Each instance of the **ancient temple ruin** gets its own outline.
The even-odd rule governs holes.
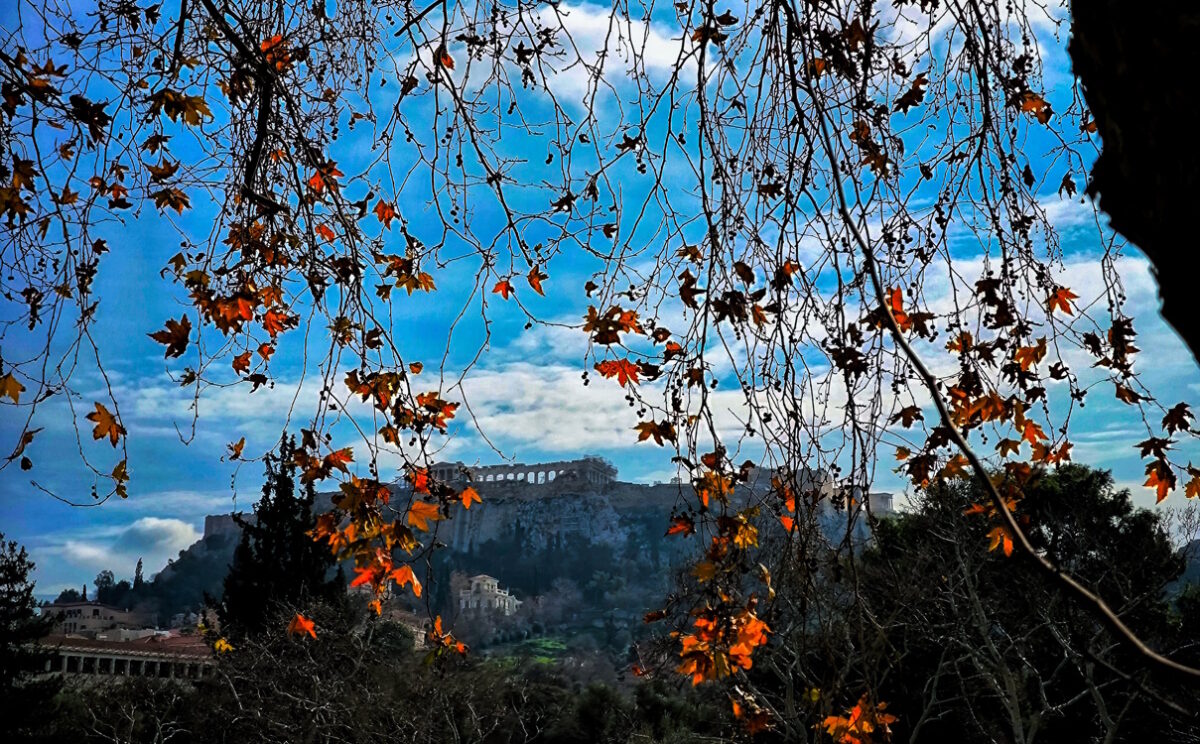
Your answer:
[[[598,456],[586,456],[579,459],[532,464],[518,463],[507,465],[494,465],[469,467],[460,462],[439,462],[430,469],[430,475],[436,480],[444,482],[467,482],[487,484],[504,483],[531,485],[544,485],[560,482],[600,487],[615,482],[618,472],[611,462]]]

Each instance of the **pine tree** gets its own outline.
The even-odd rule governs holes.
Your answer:
[[[43,668],[51,653],[37,648],[35,643],[50,632],[55,619],[49,615],[39,616],[36,611],[37,603],[34,597],[34,583],[28,578],[34,567],[25,550],[14,541],[6,542],[0,533],[0,741],[19,741],[48,716],[52,701],[61,684],[58,677],[34,678],[32,674]]]
[[[139,590],[144,586],[143,569],[143,561],[140,556],[135,567],[135,572],[132,586],[135,591]]]
[[[223,633],[235,636],[259,632],[284,614],[301,609],[313,601],[333,600],[342,594],[344,583],[339,576],[328,578],[334,563],[333,557],[326,547],[315,542],[307,533],[312,528],[315,491],[311,483],[305,485],[301,494],[297,495],[293,455],[295,442],[284,439],[278,451],[265,457],[265,480],[260,501],[255,506],[253,519],[234,516],[243,531],[224,585],[224,596],[218,611]]]

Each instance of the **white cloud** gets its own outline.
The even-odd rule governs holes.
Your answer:
[[[39,553],[50,559],[43,559],[38,572],[49,570],[56,576],[67,572],[82,573],[88,579],[105,569],[113,570],[119,579],[131,576],[136,562],[142,558],[148,578],[182,550],[199,540],[202,534],[191,523],[175,518],[143,517],[125,526],[100,528],[80,537],[67,539],[58,544],[50,543],[40,549]],[[69,566],[47,564],[59,558]]]

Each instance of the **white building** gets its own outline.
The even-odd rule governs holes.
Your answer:
[[[506,590],[499,587],[497,579],[486,575],[477,575],[470,578],[470,587],[459,591],[460,605],[460,611],[467,613],[501,614],[507,616],[514,614],[522,603]]]
[[[137,629],[145,626],[145,618],[139,613],[91,601],[79,601],[75,602],[52,603],[41,608],[42,613],[56,618],[57,622],[56,632],[63,634],[93,637],[100,632],[121,629]]]

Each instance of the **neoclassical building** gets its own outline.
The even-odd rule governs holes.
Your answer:
[[[470,578],[470,586],[459,592],[460,609],[463,613],[494,614],[509,616],[515,613],[522,603],[506,590],[499,587],[497,578],[481,574]]]

